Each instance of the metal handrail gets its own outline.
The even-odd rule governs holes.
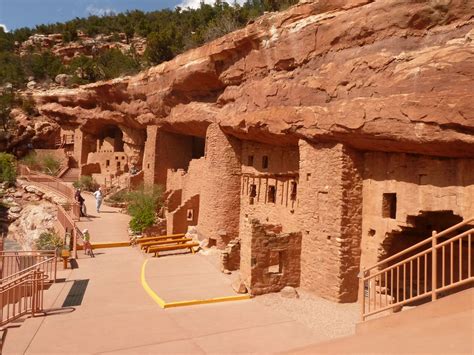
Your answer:
[[[440,293],[474,282],[472,248],[474,228],[462,232],[449,238],[438,244],[438,239],[448,235],[473,222],[474,218],[470,218],[439,233],[434,232],[432,236],[366,269],[362,269],[361,286],[363,291],[362,300],[362,320],[366,320],[369,316],[417,301],[431,296],[431,300],[436,300]],[[393,264],[380,269],[380,266],[385,265],[390,261],[397,260],[401,257],[431,242],[430,247]],[[467,264],[465,259],[463,264],[463,257],[466,246],[467,241]],[[457,251],[458,255],[457,265],[454,264],[454,255]],[[438,277],[438,267],[441,263],[441,277]],[[431,275],[428,274],[428,267],[431,267]],[[445,267],[448,259],[450,267]],[[376,268],[379,268],[375,272],[371,272]]]
[[[398,258],[422,246],[431,242],[435,238],[437,239],[446,235],[474,221],[474,217],[472,217],[459,223],[439,233],[437,233],[420,242],[389,257],[383,260],[364,270],[366,272],[385,264],[388,262]]]
[[[32,271],[35,270],[41,269],[42,266],[47,266],[42,271],[49,280],[51,276],[51,281],[54,282],[56,281],[57,268],[56,259],[56,254],[46,259],[31,266],[25,268],[15,273],[6,276],[0,279],[0,285],[6,284],[14,279],[19,277]],[[27,256],[29,255],[24,255]]]
[[[0,285],[0,305],[1,309],[0,314],[0,326],[2,327],[15,320],[30,313],[33,317],[38,313],[42,312],[44,307],[44,281],[47,279],[42,270],[32,270],[30,272],[12,280],[7,284]]]

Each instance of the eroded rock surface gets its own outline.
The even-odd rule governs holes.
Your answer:
[[[402,0],[305,1],[283,13],[270,13],[244,28],[137,75],[88,85],[75,89],[60,89],[36,93],[35,98],[42,114],[62,122],[78,124],[86,131],[111,123],[136,129],[142,128],[149,124],[157,124],[174,130],[202,136],[207,126],[213,122],[219,123],[227,133],[273,144],[294,144],[299,138],[342,141],[360,149],[410,152],[462,157],[474,155],[474,110],[472,98],[474,71],[474,29],[473,22],[474,2],[458,0],[410,2]]]

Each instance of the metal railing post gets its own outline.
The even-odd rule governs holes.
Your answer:
[[[432,293],[432,301],[433,301],[437,299],[437,247],[436,249],[437,241],[437,232],[433,230],[432,235]]]

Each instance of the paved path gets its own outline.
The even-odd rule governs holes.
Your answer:
[[[254,300],[239,301],[168,309],[161,309],[144,291],[140,282],[140,271],[145,258],[136,248],[97,249],[96,258],[80,258],[78,269],[63,271],[60,277],[67,277],[67,282],[57,284],[47,291],[46,307],[59,309],[57,314],[25,320],[20,328],[9,329],[3,354],[108,353],[187,353],[192,354],[215,353],[269,353],[285,351],[304,346],[321,340],[319,335],[293,320]],[[75,280],[89,280],[81,305],[71,308],[60,309]],[[150,274],[152,286],[154,278],[159,278],[159,270],[152,270]],[[194,285],[198,290],[202,286],[197,278]],[[195,258],[200,256],[186,255],[181,258]],[[206,268],[202,274],[211,273]]]
[[[130,218],[128,215],[121,213],[120,209],[107,206],[103,204],[99,213],[96,212],[95,199],[90,193],[83,193],[86,205],[88,217],[82,217],[80,222],[77,222],[77,225],[80,230],[87,228],[91,234],[91,243],[104,242],[108,242],[129,241],[129,236],[127,231]]]

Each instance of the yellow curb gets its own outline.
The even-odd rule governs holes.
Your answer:
[[[141,280],[142,286],[148,294],[161,308],[165,308],[165,303],[149,286],[145,278],[145,268],[148,261],[149,260],[145,260],[142,266],[141,273]]]
[[[230,296],[214,298],[201,300],[197,300],[181,301],[166,303],[163,308],[170,308],[186,306],[215,303],[233,301],[244,300],[251,299],[250,295],[246,294],[244,295],[234,296]]]
[[[149,260],[145,260],[142,266],[141,273],[141,282],[143,287],[150,297],[162,308],[172,308],[196,305],[216,303],[223,302],[243,300],[247,300],[251,298],[251,296],[247,294],[243,295],[233,296],[220,297],[201,300],[192,300],[172,302],[167,303],[162,299],[151,289],[146,281],[145,276],[145,268],[148,261]]]

